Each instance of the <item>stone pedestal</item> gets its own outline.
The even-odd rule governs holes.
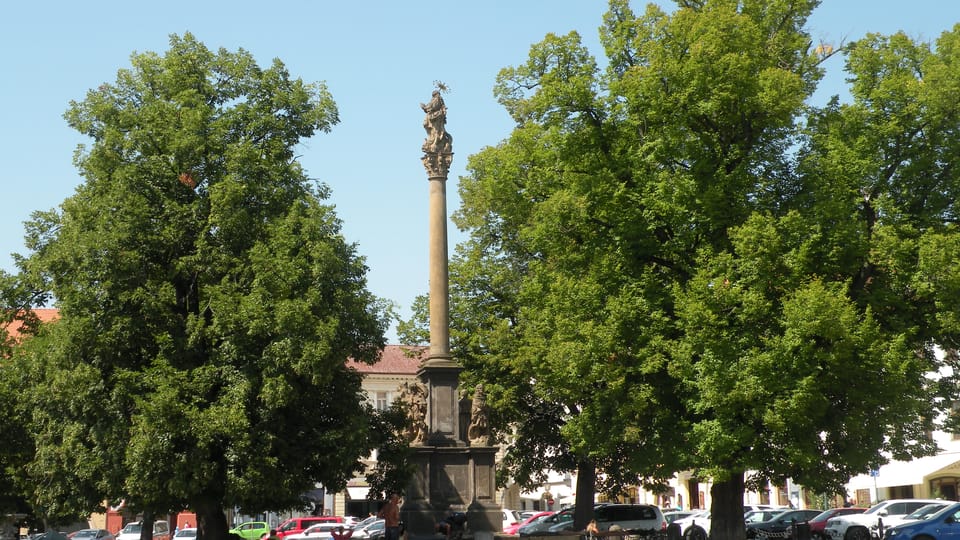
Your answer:
[[[451,358],[449,354],[443,355],[430,355],[426,360],[418,372],[418,376],[427,390],[427,414],[428,436],[427,446],[463,446],[464,442],[460,438],[460,398],[458,390],[459,373],[462,369]]]
[[[468,517],[467,535],[475,536],[474,533],[500,531],[503,513],[495,501],[495,447],[441,446],[423,446],[414,448],[415,454],[413,458],[417,471],[406,492],[404,504],[401,509],[401,517],[412,537],[436,537],[434,526],[452,512],[466,512]]]

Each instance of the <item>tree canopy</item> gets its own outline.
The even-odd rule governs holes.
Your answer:
[[[541,469],[597,471],[600,489],[616,492],[629,482],[656,485],[672,473],[687,469],[713,482],[713,538],[743,538],[742,496],[746,483],[794,481],[815,490],[838,492],[849,478],[889,459],[930,454],[936,449],[926,434],[957,393],[951,379],[930,379],[956,356],[935,354],[937,347],[956,348],[958,292],[956,216],[960,73],[956,66],[960,28],[944,33],[934,46],[901,35],[871,36],[843,48],[853,101],[816,107],[809,103],[829,54],[814,46],[805,26],[816,0],[710,0],[680,3],[671,14],[652,4],[637,16],[625,0],[612,0],[599,31],[606,56],[602,68],[575,34],[549,36],[531,47],[527,62],[501,70],[494,92],[517,125],[507,139],[472,156],[460,187],[462,205],[454,219],[470,235],[451,262],[452,339],[469,381],[482,383],[509,448],[504,464],[517,481],[533,486]],[[593,489],[578,485],[577,524],[585,524]]]
[[[93,141],[74,155],[84,182],[56,210],[35,213],[27,226],[28,255],[17,258],[19,290],[32,290],[37,302],[52,301],[59,309],[59,320],[16,349],[16,358],[2,366],[18,379],[22,397],[16,405],[27,420],[35,448],[17,476],[36,506],[52,516],[79,515],[107,501],[125,499],[133,509],[159,513],[189,508],[197,512],[201,534],[209,538],[226,538],[224,508],[237,506],[248,512],[290,508],[318,482],[336,492],[363,467],[359,460],[384,441],[371,436],[371,423],[379,423],[360,389],[361,375],[345,366],[346,359],[374,362],[382,349],[388,318],[384,303],[367,291],[364,261],[344,239],[326,187],[311,182],[295,157],[299,142],[338,123],[337,108],[325,85],[292,78],[280,60],[261,68],[247,51],[211,51],[189,34],[171,36],[168,52],[133,54],[130,68],[119,70],[116,82],[90,90],[82,101],[72,102],[64,117],[72,127]]]

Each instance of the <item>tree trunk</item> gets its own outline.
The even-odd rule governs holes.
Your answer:
[[[578,463],[574,517],[574,530],[578,531],[582,531],[593,517],[594,495],[596,487],[596,466],[592,460],[580,460]]]
[[[744,477],[742,473],[733,473],[730,479],[720,482],[713,482],[711,489],[711,530],[709,531],[711,540],[742,540],[745,536],[745,524],[743,516]]]
[[[229,527],[222,506],[219,501],[209,500],[197,501],[194,509],[196,514],[197,520],[198,535],[197,540],[229,540]]]
[[[155,517],[154,513],[151,511],[144,511],[142,515],[140,535],[140,540],[153,540],[153,533]]]

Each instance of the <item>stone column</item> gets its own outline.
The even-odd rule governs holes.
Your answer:
[[[430,339],[429,361],[450,360],[449,327],[448,241],[447,231],[446,188],[447,176],[429,175],[429,182],[429,293]]]
[[[452,158],[452,136],[445,130],[446,116],[446,107],[439,90],[435,90],[429,103],[420,105],[426,114],[423,124],[428,136],[421,147],[424,153],[422,160],[427,173],[429,186],[429,290],[430,346],[429,354],[418,375],[427,388],[428,402],[427,420],[429,443],[434,446],[448,446],[460,444],[458,380],[460,368],[452,359],[449,340],[449,304],[446,190],[446,183]]]
[[[424,420],[427,432],[424,442],[413,444],[414,453],[411,459],[416,465],[416,473],[407,489],[401,515],[408,527],[412,540],[435,540],[434,525],[452,512],[467,512],[470,534],[474,540],[492,540],[493,534],[500,526],[500,512],[494,501],[495,490],[494,447],[489,446],[490,439],[470,437],[470,445],[461,435],[459,381],[460,367],[453,359],[450,351],[446,184],[452,157],[452,138],[445,128],[446,108],[438,89],[429,103],[420,105],[426,114],[423,125],[428,135],[422,147],[422,161],[426,170],[429,184],[429,267],[430,349],[417,374],[426,392],[426,412]],[[471,428],[476,432],[476,425],[471,421]]]

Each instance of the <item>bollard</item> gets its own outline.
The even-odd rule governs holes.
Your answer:
[[[667,528],[667,540],[681,540],[681,528],[679,524],[675,523],[670,523]]]
[[[794,521],[791,530],[791,536],[793,540],[811,540],[811,533],[810,526],[808,522],[804,522],[798,523]]]

